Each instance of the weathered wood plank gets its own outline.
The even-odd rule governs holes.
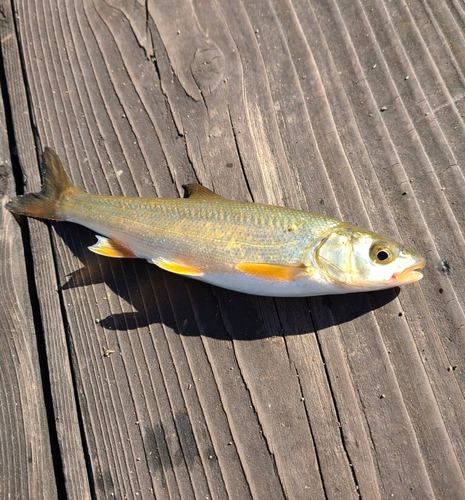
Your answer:
[[[70,357],[62,309],[57,292],[56,265],[54,261],[49,232],[46,226],[38,221],[32,220],[27,222],[29,229],[26,246],[31,252],[30,258],[34,266],[33,273],[29,278],[36,290],[38,302],[35,306],[39,314],[45,343],[46,363],[42,368],[47,375],[48,388],[54,403],[49,409],[49,426],[53,428],[54,439],[58,441],[58,449],[53,450],[60,496],[66,493],[69,498],[86,499],[91,497],[84,456],[83,443],[79,425],[74,385],[71,377]],[[8,96],[11,115],[12,134],[16,143],[15,151],[25,179],[25,189],[35,191],[40,187],[40,179],[38,173],[38,156],[35,148],[33,132],[33,118],[30,114],[26,88],[28,83],[23,80],[22,66],[17,32],[11,4],[5,2],[2,6],[0,28],[2,43],[3,69],[6,81],[5,92]],[[16,264],[5,275],[2,291],[18,289],[24,300],[27,288],[22,250],[18,248],[8,261]],[[16,498],[53,498],[56,494],[56,486],[52,473],[38,469],[29,489]],[[43,452],[45,457],[50,456],[51,451],[45,423],[31,411],[37,405],[37,412],[41,411],[39,402],[29,401],[29,408],[22,417],[26,426],[43,439]],[[22,320],[27,322],[28,334],[33,337],[26,343],[33,360],[37,355],[33,332],[34,327],[29,316]],[[12,227],[13,221],[10,215],[2,213],[8,222],[8,230],[19,246],[19,235]],[[36,377],[28,376],[24,382],[40,393]],[[18,273],[23,277],[17,281],[11,279],[11,272]],[[5,156],[9,146],[4,139],[1,150]],[[6,307],[2,311],[15,317],[15,313]],[[20,335],[11,330],[8,335],[15,339]],[[9,497],[14,498],[14,490],[7,491]],[[12,253],[13,249],[10,245],[5,251]],[[13,195],[11,184],[7,195]],[[30,314],[26,308],[24,314]]]
[[[9,150],[6,116],[2,100],[0,100],[0,193],[2,209],[0,220],[0,342],[0,442],[0,498],[47,498],[54,499],[58,498],[44,396],[42,376],[39,364],[38,345],[34,327],[34,318],[32,308],[21,235],[21,229],[11,214],[3,209],[3,205],[15,194],[12,165]],[[12,41],[14,34],[6,29],[3,20],[0,24],[0,37],[4,54],[5,45]]]
[[[43,323],[52,366],[58,366],[55,356],[69,348],[94,497],[221,498],[386,498],[458,498],[465,495],[464,468],[464,280],[465,187],[463,137],[464,52],[463,13],[452,4],[322,0],[287,2],[143,2],[99,1],[39,3],[16,1],[26,74],[40,141],[56,148],[76,184],[92,192],[178,197],[183,183],[198,181],[226,196],[312,209],[390,234],[423,252],[429,259],[424,281],[400,291],[346,297],[276,300],[232,293],[169,275],[143,262],[116,262],[93,256],[85,249],[94,239],[87,230],[69,225],[55,225],[52,232],[61,297],[69,330],[68,344],[53,343],[54,322]],[[49,305],[55,275],[42,224],[30,224],[37,274],[49,276],[37,288]],[[31,188],[38,187],[36,162],[24,161],[24,166]],[[59,435],[65,462],[71,426]],[[22,148],[31,148],[32,138],[21,131]],[[57,400],[64,395],[55,387]]]

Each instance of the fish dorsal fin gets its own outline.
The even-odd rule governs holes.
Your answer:
[[[156,258],[148,261],[165,270],[176,274],[193,277],[199,277],[203,275],[203,271],[199,268],[193,265],[187,263],[183,263],[172,260],[161,258]]]
[[[130,249],[124,246],[118,242],[114,240],[102,236],[96,235],[98,241],[93,245],[87,248],[93,252],[97,254],[109,257],[118,258],[133,258],[138,257]]]
[[[292,282],[300,276],[308,271],[306,267],[302,264],[294,265],[281,265],[262,263],[257,263],[241,262],[235,266],[237,270],[244,274],[269,281],[277,281]]]
[[[181,186],[186,190],[188,199],[200,199],[217,198],[221,198],[221,196],[217,194],[205,187],[199,184],[189,184]]]

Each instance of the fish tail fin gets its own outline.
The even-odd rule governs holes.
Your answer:
[[[69,194],[79,191],[68,178],[65,172],[61,161],[57,154],[50,148],[46,147],[43,154],[42,169],[42,190],[38,193],[29,193],[15,198],[6,204],[7,209],[16,214],[30,217],[54,220],[60,220],[62,216],[59,208],[61,200],[65,194]]]

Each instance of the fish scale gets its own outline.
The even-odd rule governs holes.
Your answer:
[[[281,207],[253,204],[254,210],[250,210],[246,203],[235,202],[227,200],[191,200],[175,199],[150,199],[115,197],[107,197],[77,193],[62,203],[61,210],[66,214],[62,220],[78,223],[130,247],[136,254],[146,258],[148,254],[159,251],[165,255],[169,249],[177,253],[187,251],[208,261],[227,261],[233,264],[249,258],[257,262],[264,262],[290,264],[301,261],[303,251],[322,232],[333,226],[336,221],[322,217],[318,221],[310,220],[306,213]],[[97,211],[100,217],[94,217]],[[296,229],[288,231],[291,226]],[[212,247],[213,240],[217,245]]]

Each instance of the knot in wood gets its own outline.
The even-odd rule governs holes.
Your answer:
[[[225,59],[221,50],[212,42],[208,41],[206,46],[197,49],[191,64],[191,71],[194,79],[203,95],[207,95],[214,92],[223,78],[225,66]]]

